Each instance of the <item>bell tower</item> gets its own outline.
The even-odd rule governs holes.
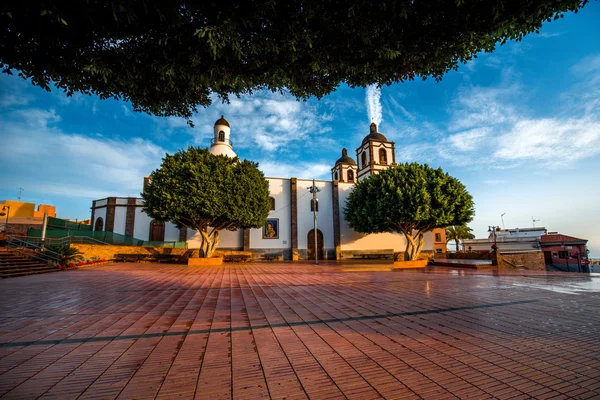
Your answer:
[[[361,180],[366,177],[388,168],[391,166],[396,166],[395,153],[395,142],[389,142],[385,136],[378,132],[377,124],[373,122],[370,126],[370,132],[363,140],[360,147],[356,149],[358,164],[357,180]]]
[[[336,161],[335,165],[332,169],[332,180],[337,180],[341,182],[345,182],[354,183],[357,181],[357,166],[355,160],[348,156],[347,148],[343,148],[342,152],[342,156]]]
[[[216,155],[224,155],[234,159],[237,156],[232,147],[232,143],[230,139],[230,126],[227,120],[225,120],[223,114],[221,118],[216,121],[214,125],[214,136],[211,141],[210,152]]]

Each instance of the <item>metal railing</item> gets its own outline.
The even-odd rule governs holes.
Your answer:
[[[214,138],[212,139],[211,140],[211,144],[224,143],[229,144],[230,146],[234,146],[233,145],[232,141],[228,139],[222,140],[215,140]]]
[[[6,243],[7,247],[15,250],[29,257],[46,262],[53,262],[60,263],[62,259],[62,255],[56,252],[50,250],[41,245],[23,240],[9,234]]]

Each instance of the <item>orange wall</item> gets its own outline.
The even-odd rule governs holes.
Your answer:
[[[0,201],[0,212],[4,206],[11,207],[7,210],[9,219],[20,217],[21,218],[42,218],[45,212],[47,212],[49,217],[56,217],[56,207],[51,205],[40,204],[36,212],[34,203],[22,202],[10,200]]]

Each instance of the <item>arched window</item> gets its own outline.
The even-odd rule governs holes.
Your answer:
[[[386,149],[383,148],[379,150],[379,158],[380,164],[387,164],[387,154]]]
[[[225,141],[225,135],[224,131],[219,131],[218,136],[218,141],[223,142]]]
[[[269,197],[270,205],[270,210],[275,210],[275,199],[273,197]]]
[[[348,170],[347,175],[347,181],[349,182],[353,182],[354,180],[354,174],[352,170]]]
[[[334,180],[338,180],[338,173],[337,170],[334,174]]]
[[[364,168],[365,167],[367,163],[367,159],[366,152],[364,152],[362,153],[361,162],[361,168]]]
[[[103,220],[104,219],[100,217],[96,220],[94,230],[97,231],[103,231],[104,224]]]

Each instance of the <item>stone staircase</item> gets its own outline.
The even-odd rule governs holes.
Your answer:
[[[30,258],[13,249],[0,248],[0,279],[19,276],[44,273],[57,271],[58,269],[54,267],[50,267],[44,262]]]

